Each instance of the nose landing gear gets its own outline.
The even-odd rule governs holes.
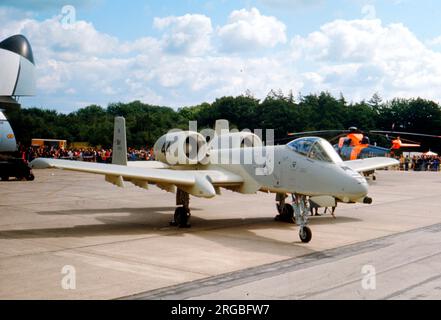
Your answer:
[[[300,239],[303,243],[309,243],[312,238],[312,233],[311,229],[307,226],[308,222],[308,215],[309,211],[308,202],[307,196],[295,194],[292,194],[292,205],[284,202],[287,196],[286,194],[276,194],[276,201],[278,201],[277,207],[279,214],[275,218],[276,221],[280,221],[284,222],[295,223],[300,227],[299,231],[299,235]]]
[[[307,196],[295,194],[293,194],[293,206],[295,215],[295,219],[300,228],[299,233],[300,240],[304,243],[309,243],[312,238],[312,233],[311,229],[307,226],[308,222],[308,215],[309,211],[308,202]]]
[[[312,232],[310,228],[306,226],[302,227],[301,227],[299,231],[299,236],[302,242],[304,243],[308,243],[311,241],[312,237]]]

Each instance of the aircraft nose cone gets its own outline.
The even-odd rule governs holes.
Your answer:
[[[360,183],[359,182],[358,188],[358,192],[363,195],[361,196],[366,196],[368,193],[368,186],[367,182],[363,177],[364,181]]]
[[[365,178],[359,174],[354,172],[352,172],[346,177],[348,178],[347,183],[346,196],[346,200],[355,201],[365,197],[368,193],[368,184]]]
[[[366,180],[364,177],[360,176],[361,177],[354,177],[352,182],[351,189],[351,200],[354,200],[359,199],[365,197],[368,193],[368,185]]]

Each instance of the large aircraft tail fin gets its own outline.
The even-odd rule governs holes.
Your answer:
[[[112,164],[121,165],[127,165],[127,147],[126,134],[125,117],[115,117],[114,126],[113,148],[112,153]]]

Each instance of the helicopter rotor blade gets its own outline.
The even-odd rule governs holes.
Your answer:
[[[331,133],[347,133],[350,131],[346,130],[319,130],[317,131],[309,131],[294,133],[288,133],[288,136],[297,136],[314,134]]]
[[[332,139],[327,140],[331,143],[334,141],[336,141],[347,134],[343,133],[342,133],[338,135],[331,138]]]
[[[425,134],[415,133],[405,132],[387,131],[373,130],[375,131],[369,131],[372,133],[385,134],[404,135],[417,136],[433,138],[441,138],[441,136]]]
[[[392,141],[398,139],[398,138],[403,142],[407,143],[420,144],[420,142],[412,140],[405,138],[400,137],[400,138],[397,136],[390,135],[387,133],[376,133],[372,132],[371,135],[377,136],[384,137],[389,141]]]

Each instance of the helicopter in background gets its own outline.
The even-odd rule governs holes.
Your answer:
[[[389,134],[393,132],[385,132],[387,139],[391,141],[391,147],[389,148],[377,146],[376,144],[371,145],[369,136],[359,130],[355,127],[351,127],[346,135],[342,137],[340,135],[338,142],[334,147],[339,154],[343,159],[352,160],[374,157],[384,157],[393,156],[397,150],[404,148],[417,148],[422,147],[420,143],[406,139],[399,138],[401,136],[390,137]],[[374,131],[370,132],[374,134],[381,134]]]
[[[338,143],[334,144],[334,148],[343,160],[354,160],[375,157],[394,157],[402,148],[417,148],[421,147],[421,143],[400,137],[403,136],[416,136],[428,138],[441,138],[441,136],[406,132],[385,131],[377,130],[372,130],[367,133],[355,127],[351,127],[347,130],[329,130],[313,131],[294,133],[288,133],[289,137],[308,135],[325,135],[338,134],[328,140],[331,142],[338,141]],[[368,134],[376,135],[385,137],[391,144],[390,148],[377,146],[376,144],[371,144]],[[365,176],[373,175],[373,179],[376,179],[373,171],[369,172],[365,172]]]

